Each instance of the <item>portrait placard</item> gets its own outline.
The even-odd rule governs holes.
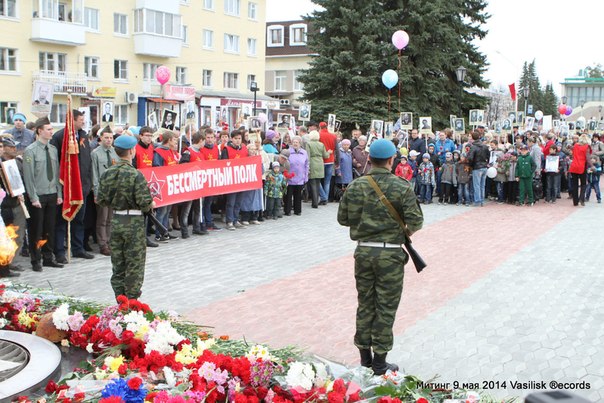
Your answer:
[[[11,196],[14,197],[21,195],[25,193],[25,187],[18,169],[17,163],[15,159],[11,159],[2,162],[2,170],[5,181],[5,185],[6,184]]]
[[[428,134],[432,132],[432,118],[430,117],[420,117],[419,120],[419,132],[422,134]]]
[[[328,114],[328,117],[327,128],[330,133],[335,133],[335,129],[336,115],[334,114]]]
[[[305,103],[300,106],[299,110],[298,119],[301,121],[308,121],[310,120],[311,112],[311,105],[306,103]]]
[[[371,133],[375,134],[378,138],[382,138],[383,134],[384,125],[384,121],[380,120],[372,120],[371,123],[371,127],[370,129]]]
[[[32,104],[31,111],[35,116],[40,117],[44,117],[50,114],[53,101],[54,91],[54,87],[52,83],[41,81],[34,81],[34,85],[32,95]]]
[[[411,112],[402,112],[400,115],[401,129],[408,130],[412,130],[413,128],[413,113]]]
[[[161,127],[170,130],[174,130],[177,120],[178,114],[176,111],[168,110],[164,110]]]

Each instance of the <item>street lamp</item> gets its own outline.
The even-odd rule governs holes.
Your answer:
[[[253,115],[256,116],[257,97],[257,93],[259,90],[258,86],[256,81],[252,81],[250,84],[250,92],[251,90],[254,94],[253,107]]]
[[[525,114],[524,116],[526,117],[528,113],[528,99],[530,92],[530,90],[528,86],[526,86],[523,88],[523,92],[525,103]]]
[[[458,104],[459,104],[460,116],[464,115],[463,114],[462,107],[461,101],[462,103],[463,89],[463,85],[464,83],[467,70],[465,67],[461,66],[457,68],[456,73],[457,79],[460,85],[460,92]]]
[[[567,96],[562,96],[561,100],[563,104],[566,104],[567,102]]]

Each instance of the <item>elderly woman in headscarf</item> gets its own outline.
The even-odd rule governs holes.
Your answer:
[[[279,133],[271,129],[269,129],[266,133],[262,148],[266,153],[271,154],[279,154],[279,151],[276,145],[276,144],[279,139]]]
[[[352,151],[350,150],[351,142],[349,139],[343,139],[340,143],[340,147],[338,151],[339,159],[339,165],[336,171],[336,184],[341,188],[345,188],[353,179],[353,162]]]
[[[366,174],[370,171],[371,167],[371,162],[369,159],[369,154],[366,149],[367,141],[367,137],[363,135],[358,138],[359,144],[352,150],[353,166],[355,176],[362,176]]]
[[[289,174],[294,176],[289,177],[287,191],[285,197],[284,210],[284,214],[288,216],[291,215],[292,207],[295,215],[301,215],[302,203],[302,191],[306,182],[308,181],[310,167],[308,155],[305,149],[302,148],[302,140],[300,136],[293,136],[291,140],[291,148],[289,148],[289,161],[290,167]]]

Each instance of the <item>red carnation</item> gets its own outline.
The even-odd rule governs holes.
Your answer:
[[[360,391],[356,391],[356,392],[350,395],[347,401],[350,403],[352,403],[357,402],[361,400],[360,395]]]
[[[345,383],[342,379],[336,379],[333,385],[333,391],[339,394],[345,394],[347,389]]]
[[[124,403],[124,400],[119,396],[111,396],[111,397],[99,399],[99,403]]]
[[[80,402],[84,400],[86,396],[85,393],[81,392],[80,393],[76,393],[74,396],[74,402]]]
[[[345,395],[340,393],[336,393],[335,391],[328,394],[328,403],[344,403],[345,399]]]
[[[429,403],[429,400],[423,397],[421,397],[416,400],[416,403]]]
[[[393,398],[390,396],[383,396],[376,402],[379,403],[401,403],[401,400],[398,398]]]
[[[134,378],[129,379],[127,383],[128,387],[133,390],[138,390],[142,384],[142,379],[138,377],[134,377]]]

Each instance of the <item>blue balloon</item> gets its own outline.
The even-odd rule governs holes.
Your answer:
[[[398,84],[398,76],[397,72],[391,69],[389,69],[384,72],[382,76],[382,81],[385,86],[389,89],[391,89]]]

